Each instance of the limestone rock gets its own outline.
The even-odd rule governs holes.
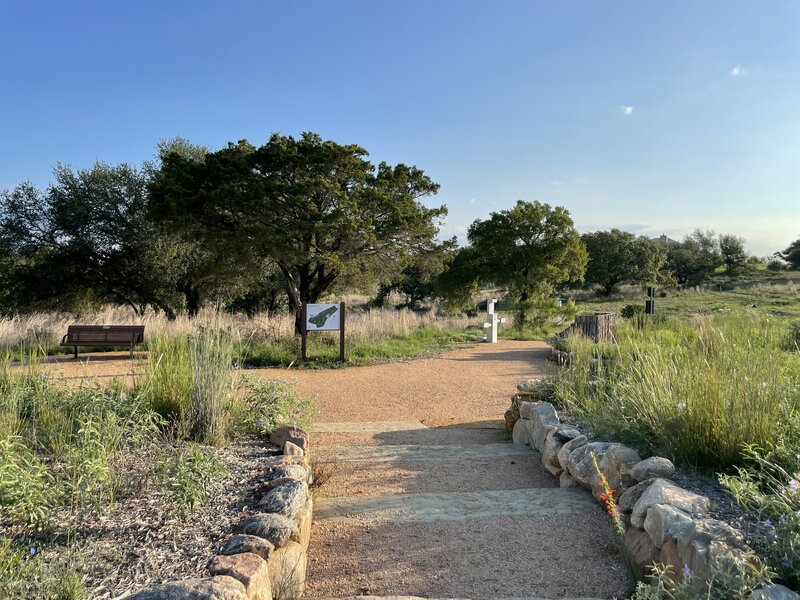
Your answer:
[[[212,575],[227,575],[241,582],[245,589],[248,598],[252,600],[272,600],[271,583],[267,561],[257,554],[251,553],[243,553],[230,555],[220,555],[213,557],[209,565],[209,570]]]
[[[659,457],[651,457],[641,461],[632,467],[630,474],[633,479],[639,482],[652,478],[663,478],[668,479],[674,474],[675,468],[672,462],[665,458]]]
[[[691,515],[707,513],[711,503],[708,498],[688,491],[667,480],[658,478],[654,480],[637,501],[633,508],[631,521],[635,527],[642,527],[648,510],[652,506],[656,504],[667,504],[679,509]]]
[[[800,595],[799,595],[783,585],[777,584],[770,584],[770,585],[755,591],[748,597],[752,600],[800,600]]]
[[[744,556],[746,549],[742,535],[724,522],[708,518],[702,518],[691,521],[687,524],[675,526],[670,532],[676,539],[679,559],[681,564],[688,565],[691,570],[695,584],[700,587],[715,572],[727,566],[732,558]]]
[[[307,560],[306,553],[299,543],[289,541],[288,543],[274,553],[268,564],[274,600],[294,600],[302,596],[304,589]]]
[[[672,568],[668,571],[668,576],[676,583],[680,583],[683,579],[683,565],[680,560],[678,552],[677,543],[676,539],[668,539],[661,547],[660,551],[659,562]]]
[[[292,426],[284,426],[273,431],[270,437],[270,442],[283,449],[285,443],[288,441],[293,443],[300,447],[306,453],[308,449],[309,439],[309,434],[302,429]]]
[[[586,437],[581,435],[565,443],[558,452],[557,458],[559,465],[565,472],[569,472],[568,459],[571,452],[576,449],[587,444],[588,440]]]
[[[531,414],[532,410],[533,402],[529,401],[519,401],[519,410],[520,418],[529,419],[531,418]]]
[[[655,544],[660,547],[667,541],[674,538],[672,532],[677,527],[691,522],[691,517],[683,511],[666,504],[656,504],[648,509],[644,523],[644,530],[648,533]]]
[[[299,531],[299,537],[295,541],[301,544],[304,550],[307,550],[310,542],[312,522],[313,512],[313,502],[312,498],[308,498],[302,510],[296,515],[295,520],[297,522]]]
[[[631,513],[635,504],[646,490],[656,479],[647,479],[625,490],[622,494],[618,496],[618,503],[621,511],[627,513]]]
[[[631,527],[626,531],[625,538],[625,545],[629,552],[630,558],[637,567],[644,570],[658,560],[659,556],[658,549],[649,536],[644,530],[635,527]]]
[[[504,412],[504,420],[506,429],[510,432],[512,432],[515,424],[520,417],[519,413],[518,413],[512,409],[510,409]]]
[[[630,475],[631,468],[642,460],[635,450],[621,444],[613,444],[603,453],[602,457],[598,456],[598,465],[609,485],[619,495],[626,489],[636,483]],[[592,475],[592,491],[597,498],[603,493],[600,484],[600,480],[595,471]]]
[[[253,553],[261,557],[267,561],[274,549],[274,545],[267,540],[258,536],[243,534],[236,534],[227,541],[220,551],[221,555],[229,555],[245,553]]]
[[[308,496],[308,487],[304,482],[295,480],[289,480],[288,482],[267,492],[261,499],[258,505],[260,509],[266,512],[279,514],[289,518],[295,517],[303,507]]]
[[[555,427],[560,424],[557,413],[553,405],[548,402],[537,402],[532,404],[530,421],[532,426],[531,444],[537,451],[542,452],[547,435],[551,427]]]
[[[308,462],[305,457],[285,455],[280,455],[276,456],[271,456],[263,459],[259,462],[265,467],[267,471],[294,464],[299,465],[304,468],[308,468]]]
[[[543,382],[539,379],[529,379],[521,381],[517,385],[517,389],[521,394],[536,395],[540,394],[544,386]]]
[[[283,454],[289,456],[305,456],[305,451],[300,446],[292,442],[287,440],[283,446]]]
[[[559,439],[557,435],[557,428],[553,427],[550,430],[545,441],[541,456],[541,461],[544,467],[555,477],[559,477],[563,471],[558,462],[558,452],[564,444]]]
[[[192,579],[167,583],[142,590],[130,596],[128,600],[247,600],[246,588],[238,581],[229,577],[215,577],[204,579]]]
[[[257,494],[262,495],[271,490],[291,482],[294,481],[299,481],[298,479],[289,477],[280,477],[282,478],[273,479],[264,484],[257,489]]]
[[[593,442],[581,446],[573,450],[569,455],[566,462],[568,467],[566,470],[576,479],[581,486],[591,490],[592,483],[596,476],[591,454],[594,453],[598,462],[601,460],[604,454],[612,444],[604,442]]]
[[[556,430],[556,434],[559,440],[563,443],[569,442],[570,441],[581,436],[580,430],[575,427],[568,425],[559,425]]]
[[[308,469],[296,464],[291,464],[277,468],[265,474],[260,477],[261,480],[267,482],[283,478],[289,478],[302,481],[307,481],[309,472]]]
[[[562,488],[571,488],[580,487],[576,480],[568,473],[564,470],[559,477],[559,486]]]
[[[268,540],[275,548],[279,548],[293,538],[299,538],[299,530],[297,524],[290,519],[278,514],[257,514],[243,521],[239,527],[239,531],[244,534],[256,536]]]
[[[527,420],[519,419],[515,424],[512,431],[512,440],[514,444],[523,445],[528,445],[530,442],[529,435],[527,430],[526,425]]]

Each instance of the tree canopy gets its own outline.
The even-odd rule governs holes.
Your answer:
[[[454,293],[462,292],[478,282],[482,285],[491,283],[506,289],[510,296],[523,302],[532,298],[551,295],[556,285],[582,281],[587,261],[586,250],[567,210],[538,202],[518,201],[512,209],[492,213],[487,220],[476,220],[468,230],[469,246],[461,250],[448,271],[443,276],[442,290]]]
[[[666,250],[655,241],[616,229],[583,234],[582,240],[586,247],[589,258],[585,276],[586,283],[598,285],[598,292],[607,297],[614,291],[620,283],[639,284],[655,283],[659,277],[659,272],[666,259]]]
[[[722,262],[719,246],[719,241],[715,233],[711,231],[696,230],[680,243],[669,246],[667,264],[670,271],[679,285],[698,285],[704,282]]]
[[[151,187],[150,217],[212,240],[223,237],[239,248],[239,253],[271,260],[283,275],[289,302],[298,319],[302,302],[316,302],[339,278],[353,272],[378,271],[391,275],[402,268],[406,257],[413,252],[423,252],[434,247],[440,219],[447,213],[445,207],[426,208],[419,199],[435,194],[439,187],[421,170],[412,166],[369,163],[366,150],[356,145],[342,145],[308,132],[297,138],[275,134],[258,149],[244,140],[207,155],[199,162],[176,152],[167,153]]]
[[[793,242],[784,250],[782,252],[776,253],[779,257],[788,262],[792,269],[800,269],[800,238],[799,238]]]

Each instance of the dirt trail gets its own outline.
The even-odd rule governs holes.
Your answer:
[[[437,358],[368,367],[328,371],[300,371],[293,373],[300,391],[315,395],[322,412],[313,435],[314,460],[325,481],[317,490],[306,596],[338,598],[368,595],[484,600],[504,598],[606,598],[625,595],[625,576],[608,519],[590,495],[580,490],[561,490],[541,466],[538,454],[529,448],[511,444],[501,419],[518,380],[543,375],[546,346],[538,342],[503,342],[452,352]]]

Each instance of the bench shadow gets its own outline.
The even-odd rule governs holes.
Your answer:
[[[46,364],[74,364],[92,362],[103,362],[134,361],[146,358],[146,353],[142,352],[135,352],[131,358],[129,351],[123,351],[118,353],[109,353],[95,354],[90,352],[80,354],[76,360],[72,354],[50,356],[40,361]]]

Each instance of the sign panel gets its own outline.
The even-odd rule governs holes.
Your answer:
[[[306,304],[306,331],[337,331],[341,329],[341,313],[339,304],[319,304]]]

